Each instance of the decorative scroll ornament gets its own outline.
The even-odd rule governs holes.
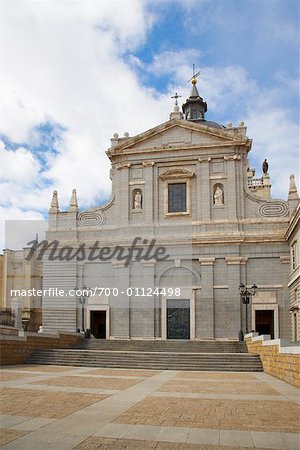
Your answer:
[[[176,169],[171,169],[166,171],[160,175],[160,178],[164,180],[164,179],[179,178],[191,178],[194,176],[194,172],[192,172],[187,169],[179,168],[174,168]]]
[[[259,209],[259,214],[263,217],[268,217],[266,218],[273,217],[283,217],[287,215],[288,213],[288,209],[285,203],[277,201],[273,201],[275,202],[269,202],[262,205]]]
[[[83,212],[78,215],[78,217],[77,222],[78,226],[101,226],[104,224],[105,218],[102,212],[96,212],[90,211],[92,212]]]

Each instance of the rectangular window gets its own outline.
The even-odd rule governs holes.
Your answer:
[[[291,260],[292,270],[296,269],[296,268],[298,264],[297,257],[298,257],[297,252],[297,242],[294,242],[291,247]]]
[[[171,183],[169,184],[168,185],[168,212],[171,213],[181,212],[185,212],[187,211],[186,192],[186,183]]]

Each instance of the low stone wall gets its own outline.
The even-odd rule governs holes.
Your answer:
[[[0,335],[0,364],[5,365],[22,364],[35,350],[40,349],[63,348],[69,348],[79,342],[83,339],[82,335],[76,333],[47,335],[34,333],[25,333],[25,336],[20,336]]]
[[[18,329],[4,325],[0,325],[0,335],[11,335],[18,336],[19,332]]]
[[[269,374],[281,379],[295,386],[300,387],[300,346],[295,345],[287,346],[283,346],[281,339],[270,340],[270,336],[262,335],[258,337],[257,333],[250,333],[245,336],[247,346],[249,353],[259,354],[261,359],[264,371]]]

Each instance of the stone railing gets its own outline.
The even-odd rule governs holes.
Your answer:
[[[300,387],[300,345],[284,342],[280,339],[273,339],[271,340],[269,335],[258,335],[258,333],[250,333],[245,335],[245,339],[249,353],[254,353],[259,355],[265,372],[291,384]]]
[[[263,186],[264,184],[263,178],[248,178],[247,182],[249,187],[254,186]]]
[[[10,327],[14,327],[15,323],[15,317],[14,313],[8,310],[1,310],[0,313],[0,325]]]

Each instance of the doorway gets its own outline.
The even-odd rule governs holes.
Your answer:
[[[255,313],[255,318],[256,330],[260,335],[265,334],[270,335],[272,340],[273,338],[274,340],[274,310],[256,310]]]
[[[167,339],[190,339],[190,300],[167,300]]]
[[[96,339],[106,339],[106,311],[104,310],[100,310],[95,311],[91,311],[91,316],[90,320],[91,326],[91,332]]]

